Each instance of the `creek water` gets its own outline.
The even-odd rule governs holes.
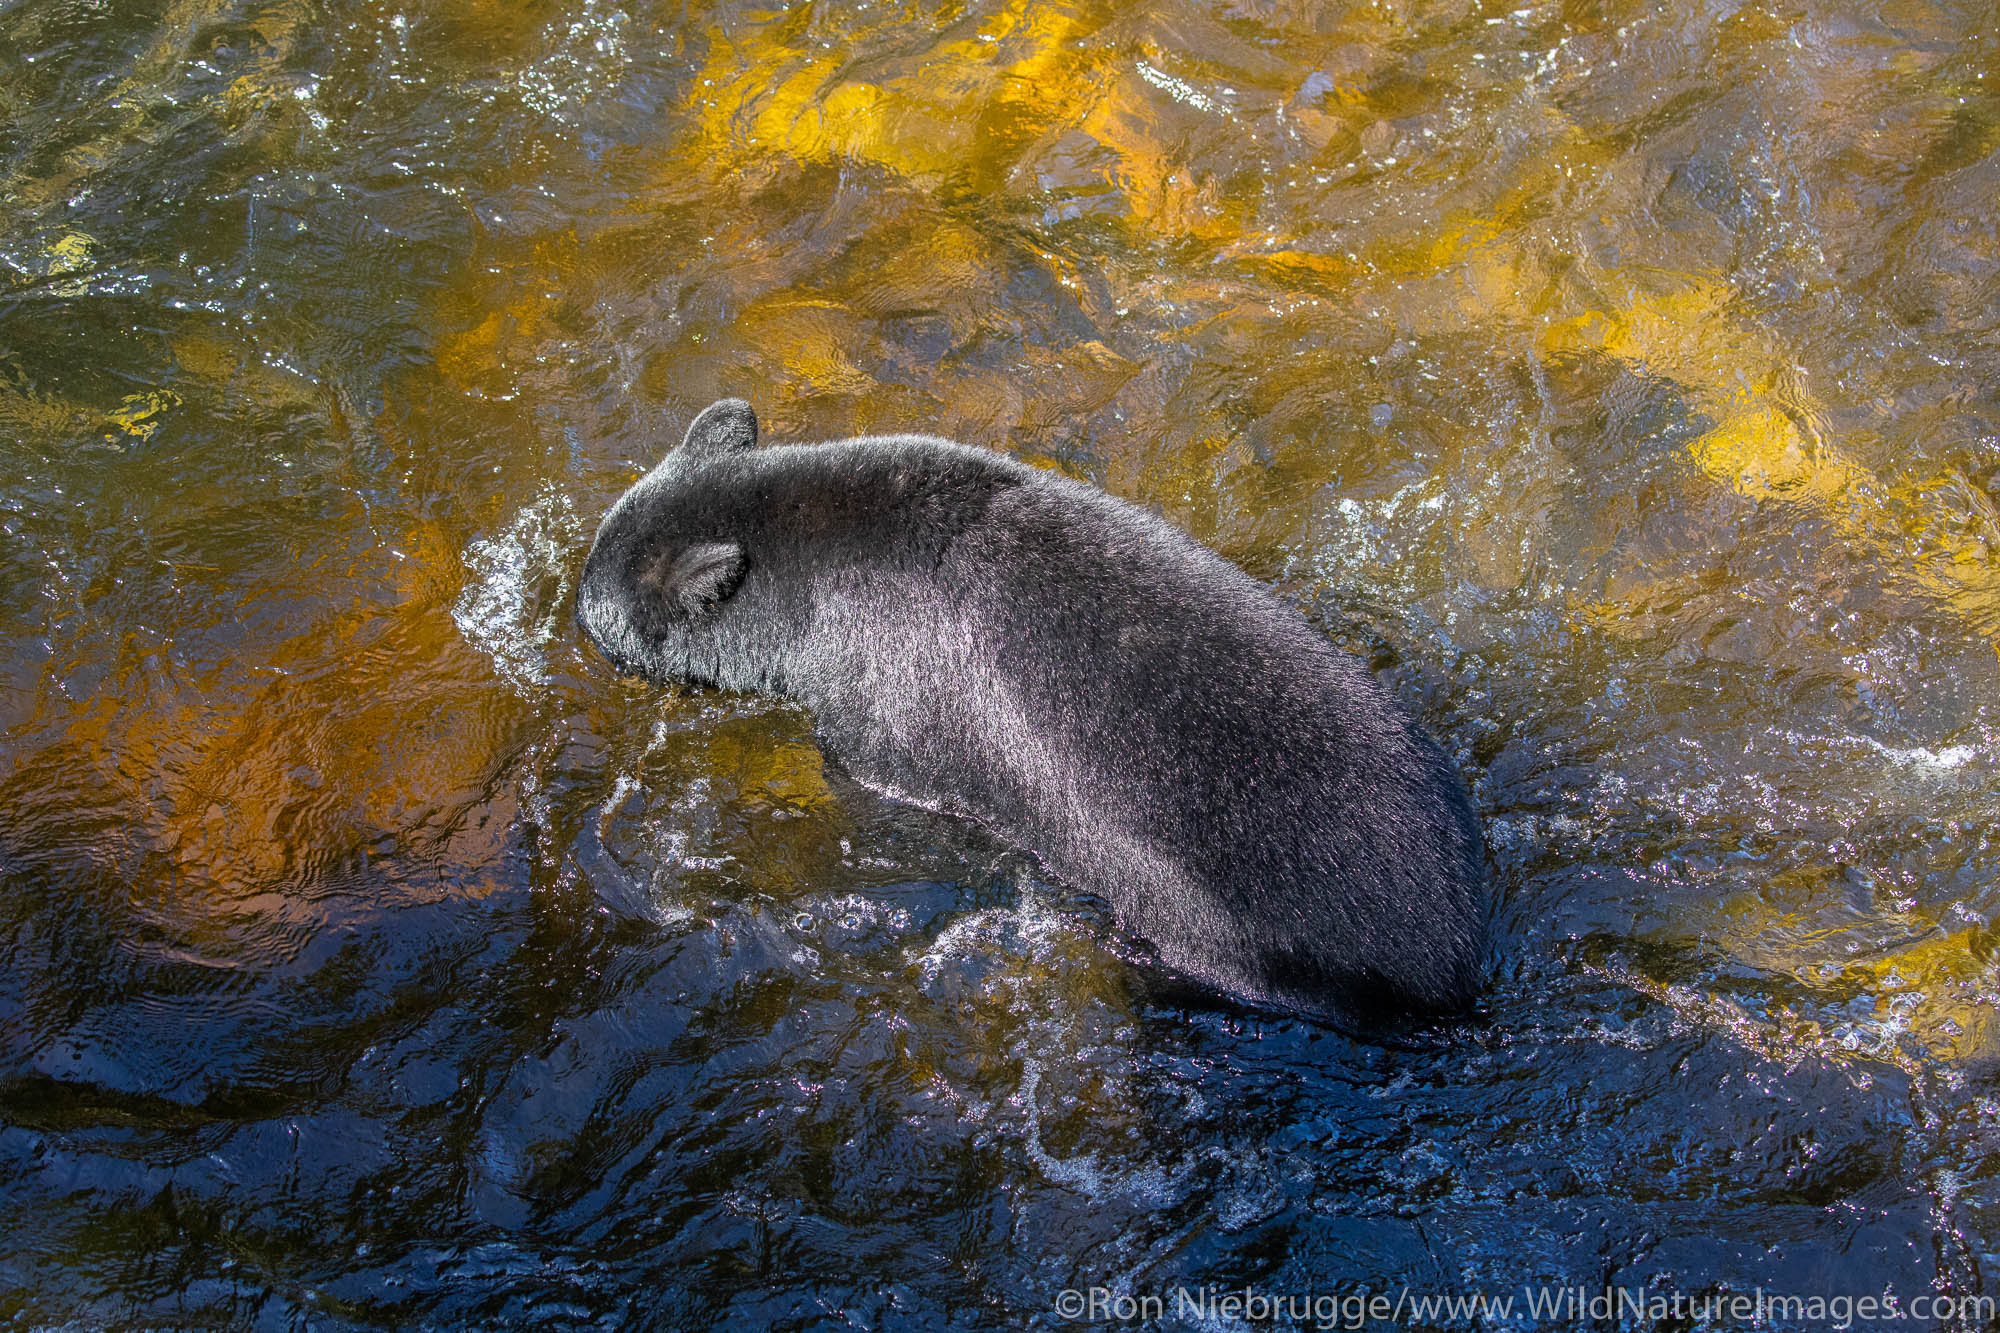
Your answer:
[[[1717,1307],[1730,1294],[1893,1301],[1892,1328],[1994,1328],[2000,1246],[2000,934],[2000,26],[1989,3],[1690,0],[749,4],[23,0],[0,6],[0,1312],[10,1328],[999,1328],[1003,1327],[1828,1328],[1837,1307]],[[1475,1014],[1389,1045],[1287,1021],[1151,1002],[1107,916],[977,829],[870,795],[821,764],[805,715],[761,699],[655,689],[615,677],[571,628],[573,581],[596,518],[710,399],[750,398],[773,439],[928,429],[1089,479],[1186,527],[1368,658],[1462,765],[1489,834],[1497,903],[1492,983]],[[1550,1305],[1573,1288],[1621,1309]]]

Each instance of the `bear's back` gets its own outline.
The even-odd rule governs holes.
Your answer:
[[[1183,956],[1176,965],[1198,973],[1239,971],[1244,950],[1262,959],[1270,995],[1291,1003],[1324,990],[1377,994],[1388,1007],[1449,1008],[1474,986],[1482,931],[1477,904],[1484,865],[1475,821],[1450,764],[1357,658],[1337,648],[1267,588],[1152,515],[1072,483],[1026,487],[1000,498],[985,524],[960,545],[976,548],[994,591],[985,601],[1010,608],[993,637],[1002,675],[1021,691],[1038,726],[1066,735],[1099,819],[1186,870],[1204,900],[1191,939],[1226,941],[1223,957]],[[1069,859],[1087,863],[1096,830],[1073,830]],[[1320,952],[1329,941],[1345,946],[1330,966]],[[1377,964],[1389,958],[1418,960],[1391,972]],[[1064,830],[1046,830],[1041,841],[1058,845]]]
[[[1235,991],[1308,1009],[1330,991],[1351,997],[1345,1008],[1449,1008],[1474,986],[1483,929],[1478,905],[1482,860],[1476,824],[1450,765],[1357,659],[1337,648],[1262,585],[1152,514],[1076,482],[948,441],[906,435],[766,451],[788,478],[784,497],[799,543],[828,542],[878,576],[827,575],[826,634],[842,645],[823,671],[833,695],[816,702],[830,746],[866,780],[932,805],[981,818],[1040,854],[1054,872],[1140,920],[1169,965]]]

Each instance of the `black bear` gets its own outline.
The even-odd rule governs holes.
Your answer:
[[[656,680],[780,694],[811,708],[822,748],[855,778],[889,794],[980,821],[1038,856],[1057,877],[1103,898],[1172,972],[1243,1001],[1347,1021],[1452,1010],[1468,1002],[1479,983],[1485,935],[1484,857],[1478,824],[1453,766],[1357,659],[1338,649],[1260,584],[1154,515],[1086,485],[937,437],[902,435],[761,448],[751,406],[723,399],[697,416],[682,444],[626,492],[600,524],[579,587],[578,616],[585,633],[619,669]]]

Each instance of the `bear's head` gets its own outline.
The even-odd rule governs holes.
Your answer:
[[[768,688],[792,619],[755,577],[758,516],[746,501],[755,488],[742,486],[742,460],[758,443],[755,411],[742,400],[726,399],[712,404],[694,419],[683,442],[621,497],[598,528],[579,586],[576,617],[587,638],[620,670],[662,683],[690,683]]]

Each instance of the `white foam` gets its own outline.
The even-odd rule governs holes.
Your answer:
[[[611,792],[601,807],[601,813],[604,820],[608,820],[628,796],[642,789],[638,780],[632,775],[621,773],[616,778]]]
[[[1942,747],[1893,746],[1867,735],[1814,736],[1789,729],[1774,729],[1770,733],[1798,747],[1867,748],[1900,765],[1939,772],[1947,772],[1961,768],[1981,758],[1984,750],[1979,746],[1962,744]]]
[[[1020,953],[1031,957],[1044,951],[1058,936],[1070,930],[1067,922],[1053,907],[1030,887],[1024,887],[1014,908],[992,908],[969,913],[942,930],[928,947],[914,958],[928,984],[936,981],[947,962],[955,958],[989,957],[997,953]]]
[[[1032,1056],[1024,1060],[1024,1077],[1020,1092],[1027,1118],[1025,1147],[1029,1158],[1049,1179],[1081,1190],[1095,1201],[1107,1193],[1108,1185],[1092,1154],[1080,1154],[1070,1159],[1058,1159],[1048,1152],[1041,1139],[1040,1115],[1037,1094],[1043,1074],[1042,1062]]]
[[[1892,747],[1865,735],[1857,739],[1897,763],[1946,771],[1962,767],[1978,757],[1979,752],[1975,747],[1962,745],[1934,749],[1922,747]]]
[[[523,692],[534,693],[549,683],[548,648],[557,635],[559,619],[571,593],[567,567],[570,554],[581,540],[581,526],[567,496],[551,491],[520,510],[502,534],[473,541],[461,557],[470,577],[451,613],[465,639],[493,659],[497,672]]]
[[[1226,114],[1226,110],[1214,100],[1191,85],[1142,60],[1136,63],[1136,69],[1142,79],[1153,86],[1167,93],[1176,100],[1205,112]]]

